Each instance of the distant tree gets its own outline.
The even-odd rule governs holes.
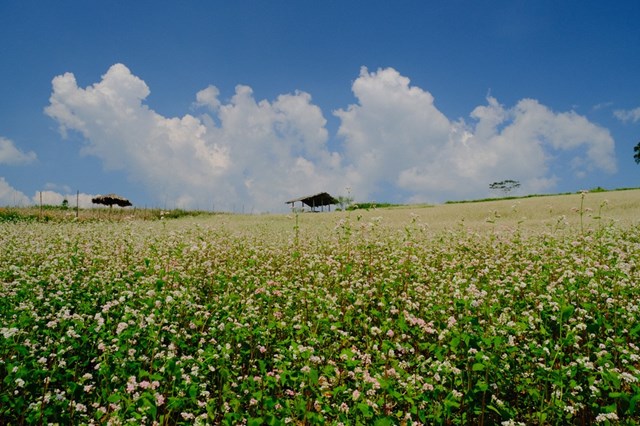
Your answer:
[[[343,196],[341,195],[336,198],[341,209],[343,210],[347,208],[353,203],[354,199],[353,197],[349,196]]]
[[[63,199],[62,204],[62,208],[66,210],[68,207],[69,203],[67,199],[65,199],[67,198]]]
[[[634,158],[635,162],[638,164],[640,164],[640,142],[638,142],[638,143],[634,148],[634,153],[635,151]]]
[[[507,194],[514,189],[520,187],[520,181],[510,180],[511,179],[492,183],[489,185],[490,189],[494,190],[498,190],[502,191],[505,195]]]

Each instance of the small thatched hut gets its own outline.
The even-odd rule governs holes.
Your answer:
[[[292,200],[286,201],[286,204],[291,204],[292,211],[295,207],[295,203],[300,202],[302,206],[306,205],[313,211],[318,211],[315,209],[319,208],[324,212],[324,206],[328,206],[328,211],[330,211],[330,206],[333,204],[338,204],[338,201],[329,194],[324,192],[313,195],[297,198]]]

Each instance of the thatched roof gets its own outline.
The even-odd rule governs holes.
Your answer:
[[[313,195],[297,198],[292,200],[286,201],[286,204],[293,204],[296,202],[301,202],[312,208],[330,205],[334,204],[338,204],[338,201],[329,194],[324,192]]]
[[[125,198],[120,196],[116,194],[108,194],[104,195],[100,195],[96,197],[91,200],[93,204],[101,204],[110,206],[117,205],[121,207],[132,206],[131,202]]]

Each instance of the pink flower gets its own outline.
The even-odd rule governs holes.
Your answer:
[[[360,392],[356,389],[355,391],[354,389],[352,396],[353,400],[357,400],[359,398],[360,394]]]
[[[124,322],[120,322],[117,326],[116,333],[118,335],[122,333],[127,327],[128,329],[128,324]]]
[[[160,406],[164,404],[165,400],[164,396],[162,394],[156,393],[154,395],[157,407],[158,406]]]

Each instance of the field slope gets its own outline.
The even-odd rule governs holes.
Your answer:
[[[25,223],[0,223],[0,424],[381,424],[640,424],[640,192],[635,190],[416,208],[412,207],[318,214],[246,216],[224,215],[156,221]]]

